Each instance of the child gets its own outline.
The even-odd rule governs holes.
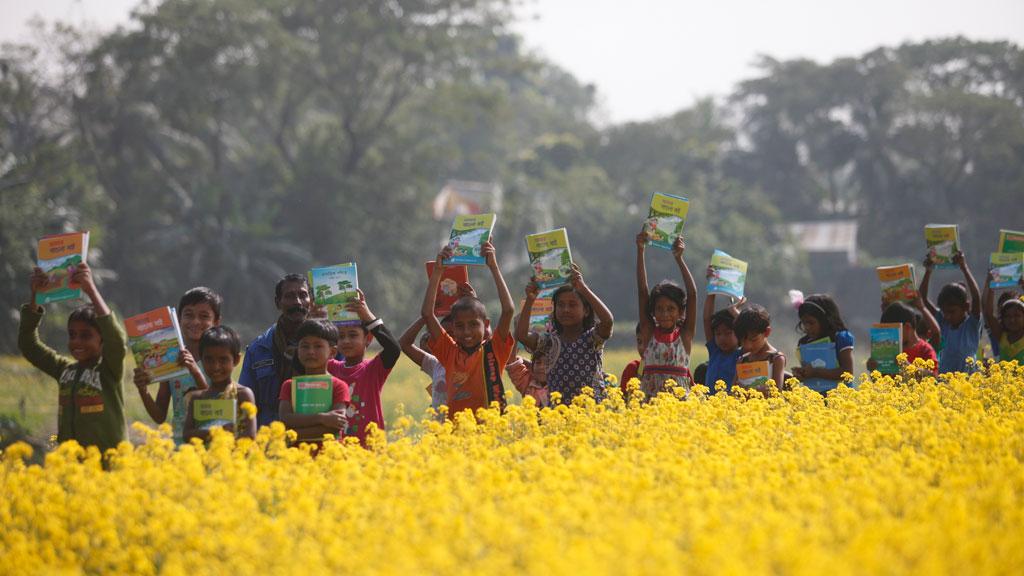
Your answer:
[[[327,372],[348,383],[352,397],[347,412],[348,422],[344,435],[357,437],[364,446],[368,424],[374,422],[380,431],[385,429],[381,396],[384,385],[401,354],[401,349],[398,342],[381,319],[374,316],[368,306],[365,295],[361,290],[357,290],[357,297],[346,305],[346,309],[357,314],[362,323],[358,326],[343,326],[338,329],[338,350],[345,360],[331,359],[327,365]],[[383,350],[372,358],[366,358],[366,351],[374,337],[380,344]]]
[[[731,390],[732,383],[735,379],[735,364],[742,352],[734,330],[734,322],[739,313],[739,309],[747,302],[744,298],[719,311],[715,311],[716,294],[707,294],[703,311],[703,328],[709,357],[704,381],[712,394],[716,392],[716,384],[719,380],[725,383],[727,392]],[[713,272],[709,266],[707,273],[709,278]]]
[[[934,263],[930,255],[924,259],[925,272],[921,282],[919,293],[928,311],[937,317],[941,335],[942,350],[939,359],[939,374],[958,372],[973,372],[973,366],[968,365],[967,359],[975,357],[979,346],[981,331],[981,300],[978,286],[967,264],[962,252],[958,251],[953,257],[953,261],[960,267],[967,285],[960,283],[949,283],[942,288],[937,299],[937,307],[928,300],[928,290]]]
[[[642,373],[642,359],[637,359],[628,363],[624,368],[620,378],[620,386],[623,391],[624,398],[626,395],[628,381],[634,378],[639,378]],[[636,345],[638,353],[642,358],[644,350],[644,344],[640,336],[641,327],[641,323],[638,322],[635,327],[636,339]]]
[[[604,344],[612,335],[613,314],[585,283],[580,267],[574,263],[570,277],[570,284],[558,288],[552,295],[554,310],[552,316],[553,331],[540,334],[529,331],[529,313],[539,293],[539,288],[533,279],[527,286],[525,302],[516,327],[516,339],[529,350],[543,355],[547,366],[547,386],[549,395],[556,392],[560,394],[562,403],[568,404],[587,386],[591,387],[598,399],[602,398],[604,390],[603,355]]]
[[[806,297],[798,308],[799,328],[805,334],[798,342],[798,346],[825,339],[835,344],[838,368],[829,369],[806,365],[793,367],[793,376],[801,380],[812,379],[821,379],[830,382],[823,386],[816,383],[811,388],[823,394],[835,388],[844,373],[853,373],[854,355],[854,337],[846,328],[837,305],[833,298],[826,294],[817,294]]]
[[[686,243],[681,235],[673,243],[672,253],[684,280],[685,290],[670,281],[662,281],[649,291],[645,263],[645,248],[649,238],[644,231],[636,236],[637,252],[637,276],[640,322],[640,337],[644,350],[642,355],[644,368],[641,378],[641,389],[648,400],[665,390],[666,381],[672,380],[688,390],[690,383],[689,359],[695,328],[696,304],[696,284],[683,258]]]
[[[195,401],[205,399],[233,399],[236,403],[236,421],[224,426],[225,431],[233,432],[236,437],[246,436],[255,439],[256,431],[256,421],[255,414],[247,415],[239,408],[243,402],[255,403],[255,398],[251,390],[234,382],[232,376],[234,369],[241,360],[241,342],[236,332],[227,326],[215,326],[205,331],[199,340],[198,351],[205,373],[209,380],[209,388],[187,395],[188,405],[184,424],[183,437],[186,442],[195,437],[205,442],[209,440],[211,425],[197,425],[193,410]]]
[[[37,330],[45,310],[36,304],[36,294],[47,286],[47,274],[36,266],[31,276],[31,294],[29,302],[22,307],[18,343],[20,351],[31,364],[59,383],[58,442],[75,440],[83,446],[97,446],[101,452],[114,448],[127,437],[122,377],[126,352],[125,334],[94,283],[90,267],[84,262],[72,269],[70,281],[79,285],[92,304],[79,307],[70,314],[67,322],[69,357],[59,354],[41,341]]]
[[[191,366],[199,356],[198,345],[201,337],[206,330],[220,324],[222,299],[220,295],[207,287],[196,287],[189,290],[181,297],[177,310],[179,322],[185,346],[179,359],[180,364],[189,368],[189,375],[160,383],[155,401],[148,388],[152,381],[149,373],[141,366],[135,368],[133,379],[147,412],[156,423],[162,423],[166,420],[169,405],[173,406],[171,421],[173,439],[176,445],[182,444],[186,405],[185,395],[194,390],[207,388],[205,379],[193,377]]]
[[[439,253],[421,307],[421,314],[430,335],[428,343],[430,349],[445,369],[449,412],[450,418],[462,410],[488,407],[491,401],[497,401],[502,408],[505,402],[501,370],[508,362],[515,344],[509,329],[515,307],[498,265],[494,247],[488,240],[481,249],[492,275],[501,303],[501,315],[491,338],[486,338],[486,331],[491,324],[482,301],[472,297],[463,297],[454,304],[450,313],[451,331],[446,331],[434,316],[433,307],[444,266],[443,261],[451,257],[452,249],[448,245]]]
[[[989,272],[984,295],[983,306],[985,321],[989,331],[994,350],[1000,361],[1015,361],[1024,366],[1024,301],[1012,295],[1005,300],[1001,298],[998,317],[993,313],[993,291],[990,287],[993,273]],[[1020,283],[1024,288],[1024,279]]]
[[[912,365],[917,358],[934,361],[935,367],[930,373],[934,375],[937,369],[937,356],[932,346],[918,334],[918,326],[923,322],[930,324],[935,324],[934,318],[924,307],[919,296],[915,301],[916,308],[902,302],[893,302],[886,307],[880,319],[881,323],[898,323],[903,325],[902,332],[902,350],[907,356],[908,363]],[[867,365],[868,369],[874,371],[877,367],[877,361],[869,358]]]
[[[292,398],[293,379],[286,380],[281,387],[278,410],[281,420],[287,428],[295,431],[301,440],[319,444],[315,439],[322,438],[324,434],[336,435],[340,439],[344,434],[348,420],[348,408],[350,401],[350,388],[344,381],[332,375],[332,404],[329,410],[315,414],[295,414]],[[328,366],[338,352],[339,330],[332,323],[321,320],[306,320],[300,326],[297,332],[298,343],[295,356],[298,363],[295,371],[295,375],[328,375]]]
[[[771,333],[770,316],[767,310],[761,306],[755,304],[749,306],[739,313],[734,323],[734,330],[743,352],[737,361],[737,365],[750,362],[768,361],[772,379],[775,381],[780,390],[785,386],[785,370],[786,360],[785,356],[771,345],[768,340]],[[767,394],[767,387],[756,387],[763,394]],[[734,382],[734,386],[739,384],[738,378]]]

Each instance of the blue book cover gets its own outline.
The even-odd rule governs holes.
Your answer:
[[[799,346],[801,366],[828,369],[834,369],[838,367],[835,342],[819,342],[806,344]],[[837,381],[818,378],[807,378],[801,382],[810,389],[822,392],[835,388]]]
[[[496,218],[494,213],[474,215],[460,215],[456,217],[452,227],[449,244],[453,252],[452,257],[444,262],[445,265],[453,264],[472,265],[486,265],[486,259],[482,253],[482,247],[490,239]]]

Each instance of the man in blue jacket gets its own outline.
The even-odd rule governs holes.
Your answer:
[[[288,274],[277,283],[275,290],[275,304],[280,313],[278,321],[247,346],[238,383],[251,389],[256,400],[258,426],[264,426],[278,419],[278,400],[281,384],[293,375],[293,359],[297,343],[295,336],[299,326],[306,320],[312,304],[306,276],[298,274]]]

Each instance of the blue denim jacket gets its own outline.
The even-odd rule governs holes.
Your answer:
[[[274,335],[276,327],[276,323],[255,339],[246,347],[245,354],[239,379],[239,383],[252,391],[255,398],[257,409],[257,426],[265,426],[278,419],[278,398],[282,382],[277,381],[277,368],[274,361],[273,350]]]

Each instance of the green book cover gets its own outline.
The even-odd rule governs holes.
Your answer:
[[[46,286],[36,293],[36,303],[40,305],[72,299],[80,298],[82,294],[81,287],[70,280],[75,268],[80,264],[86,261],[89,242],[89,231],[45,236],[38,241],[37,256],[37,264],[47,276]]]
[[[482,247],[491,237],[497,216],[492,213],[475,215],[457,215],[452,226],[449,244],[453,251],[452,257],[443,264],[486,265],[486,260],[482,253]]]
[[[571,273],[572,259],[566,229],[561,228],[553,231],[526,236],[526,243],[534,280],[542,290],[567,284]]]
[[[1012,288],[1018,286],[1024,270],[1024,253],[992,253],[990,259],[990,269],[993,275],[990,285],[992,289]]]
[[[928,252],[937,268],[952,269],[957,267],[953,260],[954,254],[961,249],[959,243],[958,226],[954,224],[928,224],[924,230],[927,248]]]
[[[687,198],[657,192],[652,195],[648,218],[645,222],[644,229],[652,245],[663,249],[670,250],[677,237],[681,234],[688,214],[689,202]]]
[[[348,303],[358,298],[357,291],[359,287],[357,267],[356,263],[347,263],[326,267],[314,268],[308,272],[310,288],[313,292],[314,303],[325,308],[326,316],[320,317],[341,326],[359,325],[361,322],[357,314],[344,309]]]
[[[1000,231],[998,248],[998,252],[1003,253],[1019,253],[1024,252],[1024,232],[1013,231],[1004,229]]]
[[[298,376],[292,379],[292,399],[293,411],[298,414],[317,414],[330,411],[333,406],[333,381],[331,375],[311,375],[309,376]]]
[[[192,401],[193,419],[199,429],[208,430],[216,426],[225,427],[235,423],[237,415],[237,403],[235,399],[211,399],[197,398]]]
[[[877,370],[884,374],[897,374],[899,370],[897,357],[902,351],[902,324],[896,323],[881,323],[872,325],[870,332],[870,357],[877,362]]]

